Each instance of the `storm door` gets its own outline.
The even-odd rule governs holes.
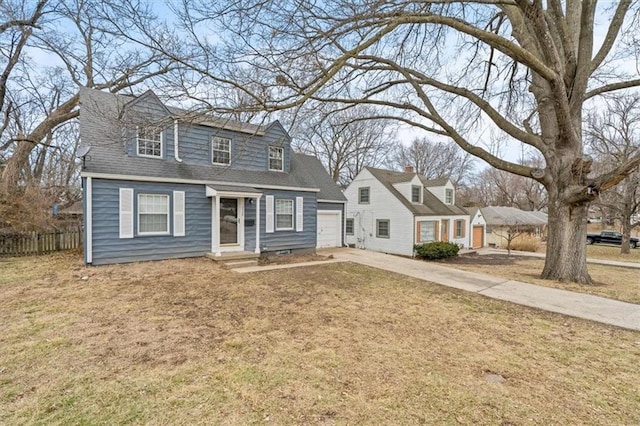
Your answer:
[[[238,244],[238,199],[232,198],[220,198],[220,245],[229,245]]]

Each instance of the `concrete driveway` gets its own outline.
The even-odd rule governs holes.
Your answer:
[[[634,330],[640,330],[640,305],[618,301],[596,296],[535,285],[482,274],[463,271],[429,262],[406,258],[372,251],[348,248],[323,249],[319,253],[326,255],[332,254],[336,260],[347,261],[369,266],[405,275],[446,286],[476,293],[489,297],[557,313],[590,320]]]

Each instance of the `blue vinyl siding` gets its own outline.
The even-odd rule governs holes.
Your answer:
[[[311,248],[315,248],[316,244],[317,216],[317,207],[316,194],[307,192],[283,191],[265,190],[264,195],[272,195],[274,196],[274,200],[281,199],[289,199],[294,201],[294,230],[280,231],[276,230],[272,233],[265,233],[266,219],[266,204],[264,196],[260,199],[261,215],[261,239],[260,244],[262,252],[294,249]],[[303,196],[303,232],[295,232],[295,221],[296,217],[295,206],[295,199],[299,196]]]
[[[178,133],[179,141],[179,157],[186,164],[211,166],[213,170],[223,170],[227,167],[243,170],[249,170],[264,171],[268,170],[268,146],[279,146],[284,147],[284,172],[288,173],[290,169],[290,160],[292,152],[289,138],[280,125],[269,126],[264,135],[256,135],[180,121]],[[156,124],[162,123],[163,127],[163,160],[168,161],[175,161],[174,122],[162,104],[153,95],[141,99],[130,107],[128,120],[134,123],[144,123],[145,117]],[[231,162],[229,166],[212,165],[211,141],[214,136],[231,139]],[[125,150],[129,156],[136,156],[136,134],[134,126],[130,126],[124,133],[126,144]]]
[[[93,265],[136,261],[199,256],[203,255],[211,250],[211,198],[205,197],[205,185],[194,185],[136,182],[98,179],[93,179]],[[185,225],[186,235],[182,237],[173,237],[173,235],[151,236],[138,236],[137,195],[141,193],[166,194],[170,196],[169,223],[171,234],[173,234],[173,191],[185,191]],[[135,238],[119,239],[119,188],[134,188],[134,220]]]

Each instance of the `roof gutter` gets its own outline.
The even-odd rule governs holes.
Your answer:
[[[178,119],[174,119],[174,157],[177,162],[182,162],[182,160],[179,156],[179,128]]]

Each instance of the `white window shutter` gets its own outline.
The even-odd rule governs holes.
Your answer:
[[[174,230],[173,235],[176,237],[181,236],[185,236],[185,191],[173,191],[173,224]]]
[[[267,194],[266,199],[266,222],[265,233],[274,233],[274,197]]]
[[[131,188],[119,188],[119,238],[134,238],[134,190]]]
[[[303,197],[296,197],[296,232],[300,232],[303,231]]]

